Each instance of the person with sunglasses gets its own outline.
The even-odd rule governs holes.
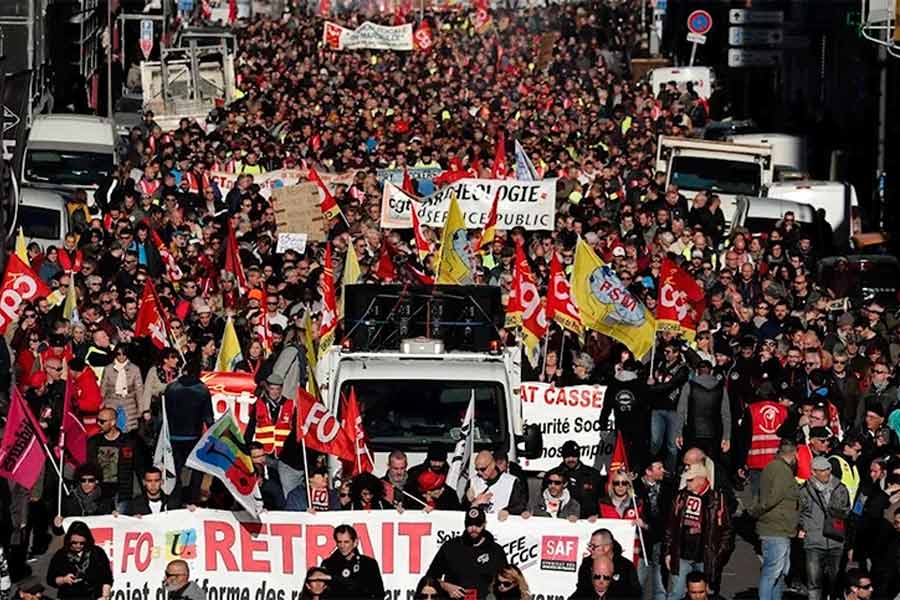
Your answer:
[[[612,561],[608,558],[604,557],[600,557],[592,563],[590,575],[591,583],[590,588],[581,591],[577,590],[568,600],[610,600],[628,597],[615,594],[612,589],[616,576],[615,567]]]
[[[86,463],[81,465],[75,470],[74,477],[76,484],[69,495],[64,496],[61,514],[55,517],[53,523],[53,531],[55,535],[63,535],[63,517],[82,517],[102,515],[107,515],[113,513],[113,502],[108,498],[104,498],[100,487],[101,475],[99,467],[92,463]]]
[[[614,575],[608,589],[609,597],[622,598],[639,598],[642,594],[642,589],[632,557],[625,557],[622,553],[622,548],[609,529],[602,528],[594,531],[591,536],[588,546],[589,555],[584,558],[579,566],[577,573],[577,586],[572,598],[591,597],[593,585],[592,573],[597,562],[607,560],[611,562],[613,566]]]
[[[103,549],[95,544],[90,528],[82,521],[73,521],[65,534],[62,547],[54,553],[47,570],[46,580],[49,585],[57,589],[59,600],[110,600],[113,580],[109,557]]]
[[[499,570],[492,584],[490,592],[488,596],[488,600],[531,600],[531,594],[527,582],[521,570],[516,565],[509,565]]]
[[[303,587],[300,596],[300,600],[324,600],[329,597],[328,593],[332,578],[326,569],[319,567],[311,567],[307,572]]]
[[[466,511],[464,523],[465,530],[462,535],[452,538],[442,544],[427,571],[427,575],[439,581],[441,587],[450,598],[457,599],[476,597],[480,600],[487,597],[491,585],[498,572],[510,563],[502,547],[496,542],[494,536],[486,530],[486,518],[484,509],[479,506],[473,506]]]
[[[530,498],[529,505],[526,511],[521,514],[524,519],[532,516],[569,519],[568,520],[576,523],[582,511],[579,502],[571,494],[568,488],[568,475],[562,470],[557,468],[547,472],[543,479],[543,492],[539,495]]]
[[[858,568],[848,570],[846,574],[846,582],[844,588],[844,600],[867,600],[873,597],[874,589],[872,579],[867,571]],[[892,596],[878,596],[888,598]]]

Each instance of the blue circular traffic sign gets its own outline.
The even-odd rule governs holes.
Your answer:
[[[688,15],[687,23],[689,31],[694,34],[703,35],[709,32],[713,22],[710,13],[704,10],[695,10]]]

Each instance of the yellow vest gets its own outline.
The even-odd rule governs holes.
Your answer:
[[[836,460],[840,466],[841,470],[841,481],[847,488],[849,492],[851,508],[853,506],[860,482],[860,476],[856,465],[850,466],[848,462],[841,456],[835,455],[831,457]]]

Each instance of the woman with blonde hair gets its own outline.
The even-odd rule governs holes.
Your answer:
[[[507,565],[499,570],[492,583],[490,591],[487,597],[490,600],[531,600],[531,595],[527,583],[521,570],[516,565]]]

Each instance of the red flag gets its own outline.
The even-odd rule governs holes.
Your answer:
[[[237,12],[237,0],[228,0],[228,21],[230,24],[235,22],[237,19],[238,10]]]
[[[331,4],[330,0],[319,0],[319,12],[321,17],[326,18],[330,16],[331,10]]]
[[[411,215],[415,242],[417,250],[417,254],[420,261],[424,261],[425,257],[433,251],[433,248],[425,236],[418,218],[416,205],[411,203]]]
[[[393,253],[391,252],[390,245],[386,238],[382,240],[382,244],[379,259],[376,266],[375,273],[379,280],[386,283],[394,281],[397,277],[396,269],[392,257]]]
[[[402,190],[406,193],[412,196],[416,196],[414,184],[411,177],[409,174],[408,170],[404,167],[402,186]]]
[[[547,332],[547,322],[545,308],[541,298],[536,279],[532,272],[525,253],[523,244],[517,244],[515,257],[516,265],[514,277],[517,300],[522,309],[522,323],[523,343],[526,355],[534,368],[539,362],[539,350],[540,342]]]
[[[235,233],[230,221],[229,220],[226,241],[226,249],[224,270],[235,275],[238,293],[243,295],[248,289],[247,282],[241,260]]]
[[[666,257],[661,264],[659,280],[659,291],[656,311],[657,325],[658,329],[679,331],[689,341],[693,340],[696,333],[697,325],[702,316],[705,309],[705,297],[703,291],[692,276]]]
[[[570,285],[555,250],[552,255],[550,269],[550,285],[547,293],[546,308],[547,318],[556,322],[562,327],[582,336],[583,332],[583,326],[578,308],[575,304],[571,294]]]
[[[169,280],[173,282],[179,281],[183,278],[183,274],[174,257],[169,251],[160,237],[156,230],[151,228],[150,230],[152,239],[160,254],[166,268],[166,273]]]
[[[338,420],[326,407],[322,402],[318,401],[310,394],[300,387],[297,391],[296,407],[297,411],[297,439],[310,448],[317,451],[335,456],[342,460],[355,462],[356,458],[354,443]]]
[[[70,373],[67,378],[64,398],[63,417],[58,447],[59,455],[63,455],[67,463],[76,468],[87,461],[87,432],[82,422],[75,413],[75,404],[76,384]]]
[[[149,336],[154,346],[159,349],[171,346],[167,320],[164,315],[151,279],[147,278],[142,295],[140,307],[135,324],[135,337],[142,337]]]
[[[315,184],[319,189],[322,195],[320,202],[320,209],[327,220],[335,219],[342,213],[336,200],[317,172],[314,168],[310,168],[308,176],[309,181]]]
[[[412,277],[422,285],[434,285],[435,281],[434,277],[428,275],[423,271],[417,268],[412,261],[407,261],[405,265]]]
[[[505,136],[502,132],[499,133],[495,148],[495,153],[492,168],[491,179],[501,179],[506,177],[507,171],[507,163],[505,143]]]
[[[14,481],[26,489],[33,488],[42,471],[46,457],[42,445],[46,444],[46,437],[15,385],[11,389],[11,401],[3,438],[0,444],[0,476]]]
[[[496,238],[496,229],[498,217],[498,207],[500,191],[499,186],[496,192],[485,224],[483,228],[479,248],[479,252],[485,252],[490,250],[490,246]]]
[[[617,431],[616,436],[616,441],[613,453],[610,460],[609,471],[611,481],[612,479],[611,475],[618,471],[623,471],[628,472],[629,470],[628,460],[624,445],[623,437],[621,431]]]
[[[419,26],[415,31],[413,35],[413,40],[415,49],[424,52],[429,52],[433,45],[432,31],[428,22],[428,21],[423,20]]]
[[[349,398],[343,400],[343,419],[342,426],[346,434],[353,442],[356,456],[354,460],[344,462],[342,472],[354,476],[362,472],[374,472],[374,466],[371,461],[367,446],[367,437],[364,430],[354,387],[351,387]]]
[[[259,321],[256,329],[256,333],[267,357],[272,352],[273,351],[273,336],[270,325],[266,308],[261,308],[259,315]],[[264,297],[262,304],[263,307],[267,306]]]
[[[321,293],[323,305],[319,328],[319,351],[320,357],[329,350],[334,341],[337,324],[337,306],[331,245],[329,242],[325,249],[323,272],[320,278]]]
[[[9,325],[18,318],[18,312],[23,302],[29,301],[35,298],[48,296],[51,292],[50,288],[35,274],[33,270],[14,253],[10,253],[2,287],[0,287],[0,335],[4,334]]]

